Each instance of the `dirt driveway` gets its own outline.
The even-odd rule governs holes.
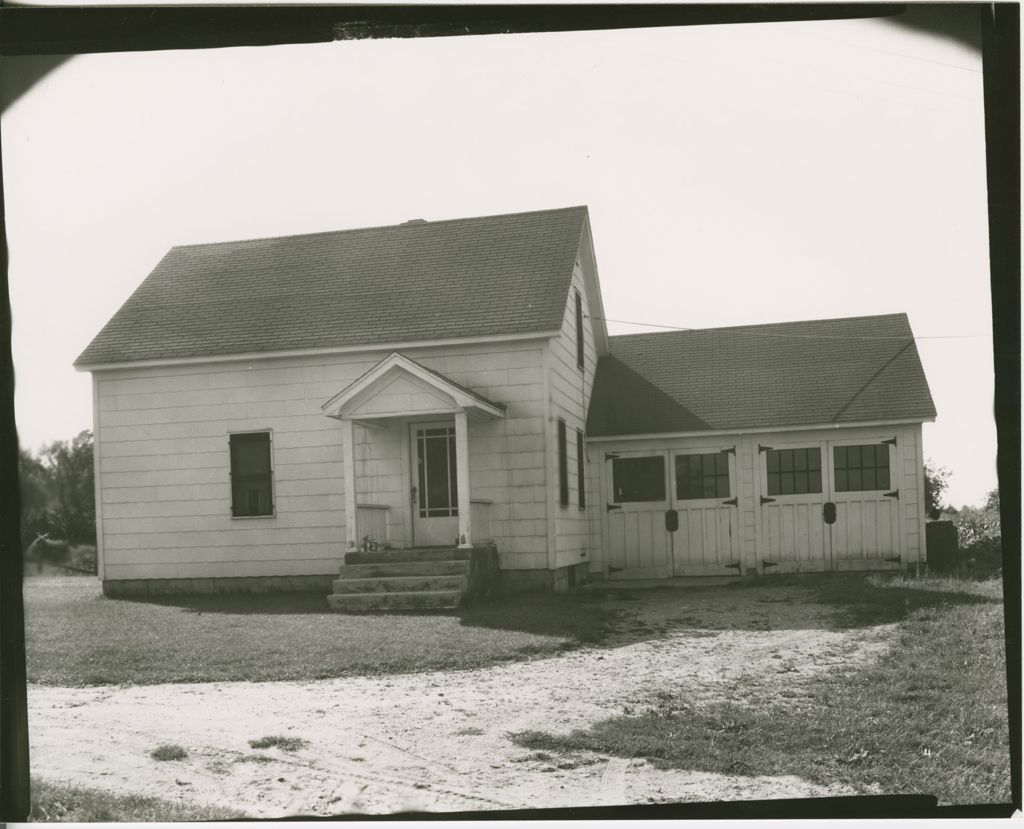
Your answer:
[[[32,772],[43,778],[111,790],[235,807],[255,817],[413,810],[455,811],[795,797],[853,793],[842,787],[823,788],[797,778],[755,778],[655,768],[643,761],[584,754],[555,758],[515,746],[507,734],[529,729],[563,733],[611,716],[643,711],[659,690],[688,691],[694,704],[722,700],[755,702],[762,695],[799,694],[800,683],[823,671],[852,669],[878,657],[889,645],[894,625],[849,630],[836,623],[835,608],[812,603],[806,589],[782,586],[739,590],[684,589],[605,594],[620,612],[613,636],[604,644],[548,658],[470,671],[305,682],[225,683],[72,689],[34,686],[29,689]],[[297,736],[308,743],[294,752],[250,749],[248,741],[269,735]],[[184,761],[157,762],[148,755],[164,742],[183,745],[190,754]]]

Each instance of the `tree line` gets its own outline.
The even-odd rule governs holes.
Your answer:
[[[18,469],[20,494],[21,545],[24,552],[34,548],[34,558],[41,557],[54,562],[68,561],[68,546],[95,546],[96,540],[93,436],[91,430],[84,430],[69,441],[54,441],[43,447],[36,454],[19,447]],[[34,544],[41,537],[48,539],[50,544]]]

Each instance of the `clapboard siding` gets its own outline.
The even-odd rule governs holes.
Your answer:
[[[584,431],[596,363],[596,353],[589,304],[581,262],[577,260],[568,294],[560,335],[551,342],[548,364],[551,413],[555,420],[561,418],[566,424],[569,501],[568,507],[559,506],[557,437],[551,442],[554,449],[550,461],[554,466],[555,491],[551,493],[555,524],[555,566],[560,567],[588,561],[592,547],[590,511],[579,509],[579,484],[577,466],[577,430]],[[577,361],[576,292],[581,295],[584,330],[584,367],[580,368]],[[552,431],[556,433],[557,425],[552,422]]]
[[[96,371],[95,430],[104,455],[97,485],[105,516],[101,539],[106,579],[325,574],[341,564],[345,534],[341,428],[321,412],[320,405],[385,358],[385,352],[173,367]],[[506,419],[470,424],[470,476],[473,497],[492,501],[490,527],[505,567],[544,567],[547,561],[546,490],[544,479],[544,383],[541,344],[522,343],[407,350],[406,355],[507,407]],[[388,541],[400,545],[408,540],[407,507],[409,488],[407,423],[395,421],[378,430],[356,427],[356,502],[387,506]],[[228,437],[232,432],[271,431],[275,513],[274,517],[231,518]]]

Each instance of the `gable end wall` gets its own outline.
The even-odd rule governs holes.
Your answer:
[[[593,549],[592,506],[598,497],[597,491],[588,485],[586,489],[587,510],[579,509],[579,482],[577,472],[577,452],[576,429],[585,431],[586,415],[589,406],[597,357],[583,270],[578,257],[574,268],[560,334],[551,341],[548,364],[550,407],[549,440],[553,490],[550,495],[555,544],[553,566],[557,568],[588,562]],[[558,418],[565,420],[567,435],[567,455],[569,486],[569,507],[559,505],[558,474],[557,423]],[[584,329],[584,366],[581,370],[577,363],[575,304],[576,290],[581,294]],[[585,466],[588,479],[590,471],[585,459]]]

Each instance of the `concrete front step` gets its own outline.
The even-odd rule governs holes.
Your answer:
[[[468,578],[464,575],[440,575],[432,576],[415,575],[411,576],[398,576],[363,578],[358,579],[348,578],[340,578],[333,581],[333,594],[380,593],[457,591],[464,592],[468,587]]]
[[[339,579],[357,579],[391,577],[418,576],[469,575],[471,566],[468,560],[461,561],[421,561],[359,564],[346,564],[340,568]]]
[[[428,610],[451,609],[458,607],[462,597],[462,590],[443,590],[437,591],[390,593],[367,592],[363,593],[333,594],[327,597],[331,609],[349,612],[373,612],[403,610]]]
[[[472,554],[472,549],[460,549],[453,547],[442,547],[438,548],[428,548],[389,550],[370,552],[359,551],[345,552],[344,559],[346,565],[355,564],[417,562],[438,561],[470,561]]]

